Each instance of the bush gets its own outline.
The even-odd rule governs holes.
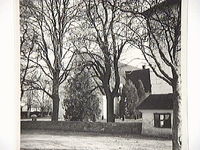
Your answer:
[[[65,87],[66,91],[66,93],[64,101],[65,114],[64,117],[66,120],[77,121],[95,121],[97,117],[99,117],[100,112],[99,105],[99,99],[96,92],[92,89],[94,89],[94,84],[92,80],[92,79],[87,71],[84,70],[80,73],[78,73],[73,76],[68,82],[69,83],[68,86]]]

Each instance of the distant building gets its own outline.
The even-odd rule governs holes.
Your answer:
[[[126,71],[130,72],[134,70],[138,70],[138,68],[130,65],[119,62],[118,67],[119,65],[119,69],[120,83],[120,88],[122,88],[121,86],[125,84],[126,72]],[[100,107],[101,111],[101,116],[103,119],[107,119],[107,101],[105,95],[101,95],[100,97],[101,97]],[[119,107],[120,97],[118,96],[117,95],[114,99],[114,113],[117,117],[119,114],[119,109],[120,109]],[[112,81],[111,79],[111,84],[113,84]]]
[[[30,105],[26,104],[23,106],[21,106],[21,113],[20,111],[21,115],[21,119],[28,118],[30,118],[32,114],[37,114],[37,116],[39,111],[40,113],[41,109],[41,108],[36,105]]]
[[[130,71],[126,71],[126,78],[131,80],[136,87],[138,89],[140,85],[138,84],[140,84],[139,81],[141,81],[144,87],[145,92],[147,93],[151,93],[151,82],[152,80],[150,78],[150,71],[149,69],[145,69],[145,67],[142,69]]]
[[[123,84],[121,93],[119,97],[118,96],[119,104],[118,108],[119,110],[119,114],[120,118],[124,119],[127,118],[141,118],[141,113],[139,112],[135,109],[138,103],[139,103],[145,99],[151,92],[151,86],[150,73],[149,69],[145,69],[144,65],[142,70],[137,68],[137,69],[129,71],[126,70],[125,73],[127,83],[125,85],[125,81]],[[130,111],[128,116],[126,112],[127,109]],[[133,89],[133,93],[132,94],[130,93]],[[130,110],[130,106],[134,109],[132,110],[131,108]],[[132,97],[130,100],[130,96]],[[132,84],[130,83],[131,81],[132,83]],[[129,106],[129,108],[126,107]],[[128,96],[129,98],[126,97]]]

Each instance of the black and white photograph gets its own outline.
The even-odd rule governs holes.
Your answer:
[[[57,150],[61,149],[70,150],[183,150],[183,145],[187,145],[184,139],[185,132],[183,119],[185,112],[183,108],[185,101],[182,90],[183,85],[182,64],[182,54],[185,50],[182,45],[182,35],[183,31],[182,24],[182,0],[19,0],[19,27],[20,75],[20,144],[20,150]]]

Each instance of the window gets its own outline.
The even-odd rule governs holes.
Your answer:
[[[154,113],[154,127],[163,128],[171,128],[171,114],[169,113]]]

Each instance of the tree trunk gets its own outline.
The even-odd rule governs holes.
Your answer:
[[[180,76],[174,83],[172,87],[173,89],[174,98],[173,105],[173,121],[172,136],[172,140],[173,150],[181,150],[182,143],[181,138],[181,107],[180,109],[181,104],[180,83]]]
[[[31,105],[29,103],[27,106],[27,118],[30,118],[31,109]]]
[[[59,74],[57,73],[55,73],[53,83],[52,95],[53,103],[53,110],[52,117],[52,121],[58,121],[59,107],[59,100],[60,102],[59,93]]]
[[[106,94],[107,104],[107,122],[115,122],[114,113],[114,102],[113,104],[114,100],[114,97],[111,96],[111,94]]]
[[[22,99],[24,94],[24,90],[23,90],[21,85],[21,89],[20,98],[20,102],[22,102]],[[22,83],[21,82],[21,84],[22,84]]]
[[[41,107],[41,117],[44,117],[44,108]]]
[[[120,117],[122,120],[123,121],[124,121],[125,111],[125,96],[122,95],[121,97],[119,109],[120,113]]]
[[[58,121],[59,105],[59,96],[52,96],[54,97],[53,100],[53,110],[52,117],[52,121]]]

